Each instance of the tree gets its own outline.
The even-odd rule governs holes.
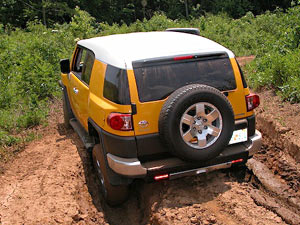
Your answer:
[[[260,14],[267,10],[273,10],[279,7],[283,9],[288,9],[292,4],[299,4],[299,0],[267,0],[263,1],[257,0],[158,0],[146,1],[147,4],[143,6],[142,0],[56,0],[1,0],[0,9],[0,23],[5,25],[10,24],[17,27],[26,27],[27,21],[38,20],[42,21],[45,25],[50,26],[55,23],[71,22],[71,18],[75,13],[74,9],[77,6],[86,11],[99,22],[118,23],[132,23],[138,19],[141,20],[146,17],[148,20],[153,16],[155,12],[163,12],[168,18],[175,19],[186,18],[188,13],[191,16],[196,16],[203,15],[207,12],[218,14],[217,13],[223,12],[234,18],[238,18],[244,15],[250,10],[254,14]]]
[[[27,21],[38,20],[42,21],[46,25],[51,25],[57,22],[59,23],[68,22],[71,20],[72,15],[74,15],[74,9],[79,0],[73,1],[57,0],[59,1],[49,0],[2,0],[3,2],[0,8],[0,14],[1,22],[5,25],[10,24],[14,26],[21,27],[25,27],[27,22]]]

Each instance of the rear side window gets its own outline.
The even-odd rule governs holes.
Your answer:
[[[103,96],[107,99],[115,103],[123,105],[129,105],[130,103],[129,87],[128,82],[127,74],[126,70],[118,68],[108,65],[106,71],[105,77],[104,86]]]
[[[172,62],[164,64],[147,66],[134,68],[134,72],[137,84],[140,102],[144,102],[160,100],[165,98],[177,89],[188,84],[195,84],[197,83],[212,86],[222,91],[232,90],[236,88],[236,84],[233,70],[229,58],[217,58],[209,59],[209,58],[196,61],[184,61]]]

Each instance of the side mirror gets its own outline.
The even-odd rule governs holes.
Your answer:
[[[70,60],[68,59],[64,59],[60,60],[60,63],[61,73],[67,74],[70,73]]]

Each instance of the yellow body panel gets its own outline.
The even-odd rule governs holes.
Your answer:
[[[90,86],[89,109],[89,117],[93,119],[101,128],[110,133],[121,136],[134,136],[134,131],[122,131],[114,130],[108,125],[107,120],[108,115],[113,112],[126,113],[131,113],[131,105],[120,105],[115,103],[108,100],[103,97],[103,85],[105,77],[105,73],[107,65],[105,63],[95,60],[94,67],[93,65],[93,70],[90,81],[91,86]]]
[[[128,75],[129,87],[130,91],[131,101],[132,103],[136,104],[137,110],[137,114],[133,116],[134,125],[135,131],[135,135],[141,135],[154,133],[158,132],[158,120],[159,116],[162,106],[166,99],[158,101],[155,101],[142,103],[139,101],[138,92],[136,84],[136,82],[133,70],[129,70],[127,71]],[[142,128],[139,124],[140,121],[147,121],[149,126],[143,127]]]
[[[235,119],[239,119],[243,118],[248,117],[254,114],[253,111],[247,112],[245,96],[250,94],[249,88],[244,88],[242,83],[241,76],[238,66],[238,65],[235,58],[231,58],[230,60],[231,62],[235,77],[237,86],[237,90],[235,92],[233,97],[233,92],[229,93],[228,98],[231,103],[234,110],[235,118]]]
[[[96,60],[93,66],[93,71],[97,71],[97,73],[92,73],[92,75],[90,79],[90,88],[89,109],[89,117],[93,118],[94,121],[102,128],[104,127],[105,123],[105,112],[103,108],[100,106],[102,106],[101,101],[101,94],[99,94],[103,92],[103,87],[101,84],[101,80],[103,79],[106,69],[106,64],[104,64]]]
[[[253,112],[249,114],[248,112],[247,114],[246,102],[245,97],[247,94],[247,89],[249,92],[248,88],[244,88],[243,85],[239,69],[235,58],[231,58],[230,60],[231,62],[235,77],[236,83],[237,88],[233,91],[230,91],[228,94],[228,99],[233,107],[235,119],[239,119],[243,118],[253,114]]]

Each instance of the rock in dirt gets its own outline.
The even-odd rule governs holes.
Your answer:
[[[279,195],[281,195],[286,192],[289,188],[286,184],[282,183],[277,179],[275,178],[273,173],[269,170],[267,166],[266,166],[262,163],[252,158],[253,159],[248,160],[247,165],[249,169],[253,171],[254,174],[259,180],[265,188]]]

